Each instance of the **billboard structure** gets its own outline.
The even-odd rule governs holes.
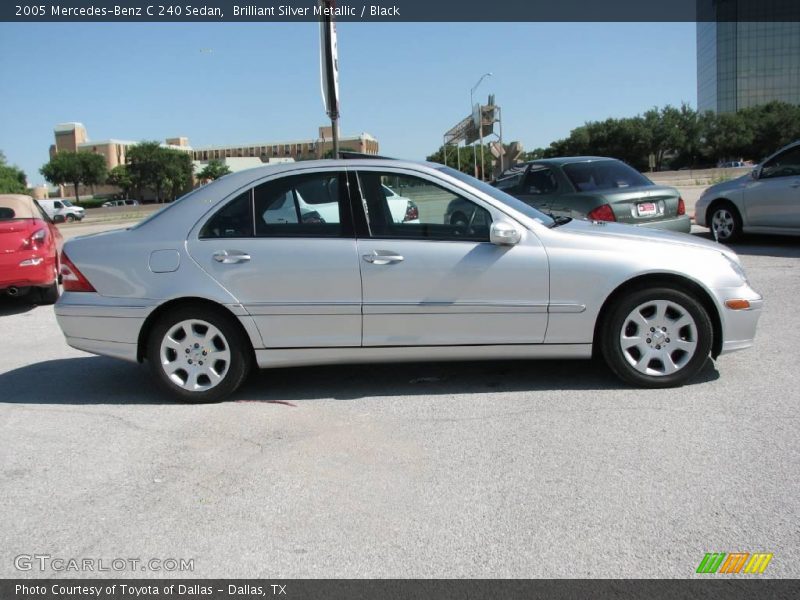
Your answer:
[[[456,146],[456,160],[457,166],[460,170],[460,144],[469,145],[479,142],[481,147],[481,165],[483,165],[484,153],[483,140],[488,136],[496,135],[502,145],[502,129],[501,108],[495,104],[494,95],[490,95],[486,105],[476,104],[471,115],[465,117],[443,134],[443,144],[444,164],[447,165],[448,159],[448,146]],[[478,177],[477,159],[474,176]],[[495,124],[498,124],[498,133],[495,135]],[[501,163],[503,162],[503,157],[499,156]]]

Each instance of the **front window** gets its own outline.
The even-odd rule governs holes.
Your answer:
[[[631,167],[619,161],[613,160],[605,160],[567,164],[563,166],[563,171],[578,192],[604,191],[654,185],[651,181]]]
[[[760,177],[763,178],[788,177],[793,177],[800,176],[800,145],[782,153],[765,163],[762,169]]]
[[[436,169],[446,174],[477,190],[529,218],[549,227],[554,224],[554,220],[550,217],[529,205],[499,189],[477,179],[452,168],[441,166]]]
[[[371,236],[378,238],[389,238],[452,241],[469,241],[488,242],[492,219],[489,211],[475,203],[429,181],[415,176],[395,173],[364,171],[358,173],[360,188],[365,205]]]

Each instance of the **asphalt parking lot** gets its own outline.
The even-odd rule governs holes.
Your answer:
[[[287,369],[257,373],[230,402],[204,406],[177,405],[154,388],[146,367],[84,354],[65,345],[51,307],[30,307],[18,301],[0,300],[0,577],[34,576],[361,577],[691,577],[706,552],[773,552],[766,577],[800,577],[800,475],[797,336],[794,300],[800,297],[800,240],[759,236],[736,245],[753,284],[767,299],[755,347],[708,364],[697,381],[679,390],[643,391],[620,384],[601,363],[556,361],[392,365]],[[13,559],[22,553],[67,558],[195,559],[193,573],[131,571],[97,573],[17,571]]]

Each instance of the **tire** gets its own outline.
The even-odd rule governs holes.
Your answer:
[[[720,202],[713,205],[709,212],[708,225],[715,240],[721,243],[731,243],[741,238],[742,232],[742,220],[738,211],[734,205],[729,202]]]
[[[233,316],[225,314],[223,310],[199,305],[187,305],[171,310],[158,319],[149,333],[146,354],[151,371],[162,388],[182,401],[192,403],[206,403],[220,401],[238,389],[248,375],[253,360],[249,341],[235,322]]]
[[[684,291],[665,287],[635,290],[617,301],[606,318],[602,332],[601,346],[603,355],[611,370],[622,380],[639,387],[650,388],[664,388],[681,386],[694,377],[707,361],[712,346],[713,328],[708,313],[699,301]]]
[[[72,223],[74,223],[76,219],[74,215],[70,214],[67,214],[65,218],[67,222]]]

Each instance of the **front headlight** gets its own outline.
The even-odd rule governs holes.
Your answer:
[[[736,261],[731,258],[726,254],[723,253],[724,258],[726,259],[729,265],[736,275],[745,283],[749,285],[749,281],[745,271],[741,265]]]

